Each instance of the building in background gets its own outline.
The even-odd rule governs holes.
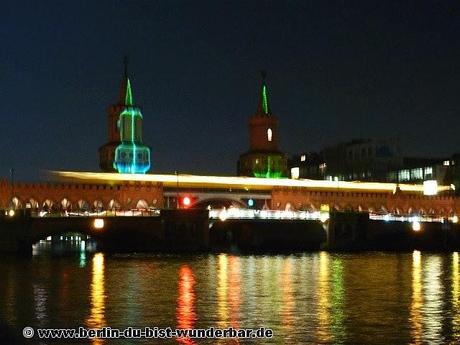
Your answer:
[[[299,171],[298,178],[337,180],[349,181],[353,180],[368,181],[385,181],[389,171],[397,170],[403,166],[403,161],[398,144],[396,140],[385,140],[357,139],[351,141],[327,147],[322,150],[318,153],[305,153],[292,157],[290,161],[291,174],[297,175],[297,167]]]
[[[303,178],[314,179],[319,180],[324,179],[324,173],[325,165],[322,158],[320,154],[315,152],[305,152],[294,156],[289,159],[288,164],[290,168],[291,178],[296,179]]]
[[[125,65],[118,103],[109,107],[108,112],[108,142],[99,148],[100,164],[100,168],[105,172],[134,173],[145,173],[149,171],[151,165],[150,148],[143,143],[142,134],[142,125],[143,117],[140,108],[134,104],[130,80],[128,76],[127,65],[127,59],[125,58]]]
[[[272,114],[269,103],[268,90],[265,79],[266,75],[262,71],[262,79],[258,106],[256,112],[249,120],[250,150],[240,156],[237,168],[237,172],[238,176],[243,176],[267,178],[278,178],[287,176],[287,158],[278,148],[278,119]]]
[[[438,185],[453,185],[458,194],[460,190],[460,166],[455,162],[460,162],[460,154],[455,154],[448,158],[424,158],[404,157],[401,153],[397,141],[385,140],[359,139],[325,148],[318,153],[312,152],[301,153],[292,157],[289,161],[290,176],[294,179],[315,179],[345,181],[366,181],[399,183],[420,184],[426,181],[436,181]]]

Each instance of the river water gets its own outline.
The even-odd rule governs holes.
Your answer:
[[[115,255],[83,251],[57,252],[42,244],[35,249],[33,257],[28,259],[2,258],[0,262],[0,319],[4,325],[2,333],[8,332],[12,343],[22,338],[22,329],[26,326],[37,328],[120,327],[225,328],[271,328],[275,336],[259,340],[189,340],[185,339],[149,340],[149,344],[398,344],[443,344],[460,342],[460,300],[459,253],[376,253],[339,254],[323,252],[302,253],[293,255],[246,255],[212,254],[190,256],[141,254]],[[127,340],[119,341],[94,339],[85,343],[100,344],[135,344],[141,341]],[[33,339],[24,343],[48,344]]]

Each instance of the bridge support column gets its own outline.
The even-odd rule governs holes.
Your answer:
[[[329,250],[350,250],[359,249],[364,245],[365,245],[367,233],[367,227],[369,219],[369,215],[366,213],[354,213],[356,212],[345,213],[331,212],[327,232],[327,245]]]
[[[11,216],[3,211],[1,211],[0,218],[0,254],[16,254],[28,256],[32,256],[32,244],[28,235],[30,228],[30,213],[25,210],[15,211],[15,214]]]

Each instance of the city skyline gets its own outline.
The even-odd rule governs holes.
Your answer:
[[[247,149],[249,142],[247,123],[257,106],[260,79],[258,70],[266,68],[272,112],[279,118],[280,149],[289,154],[318,150],[325,146],[360,137],[384,138],[399,137],[405,154],[416,156],[447,156],[460,150],[456,129],[460,127],[458,91],[460,49],[453,44],[458,25],[454,3],[409,5],[382,4],[355,8],[349,4],[254,3],[238,6],[209,4],[200,10],[185,2],[176,2],[176,11],[163,4],[125,3],[115,8],[108,3],[52,6],[50,2],[42,4],[10,4],[6,5],[7,20],[1,24],[6,48],[0,55],[4,68],[1,110],[3,114],[1,146],[5,148],[0,176],[7,177],[12,167],[19,180],[37,179],[39,169],[99,171],[97,149],[106,138],[106,108],[116,101],[122,69],[122,56],[130,55],[133,89],[144,116],[144,139],[152,148],[152,173],[177,171],[235,175],[238,155]],[[103,13],[110,13],[111,26]],[[20,14],[23,21],[12,21]]]

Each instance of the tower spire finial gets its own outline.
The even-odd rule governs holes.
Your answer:
[[[123,59],[124,69],[124,76],[123,76],[120,90],[120,94],[118,102],[119,105],[132,106],[133,104],[133,98],[132,94],[131,85],[128,75],[128,57],[126,54]]]
[[[129,63],[128,57],[129,56],[125,55],[123,60],[124,66],[124,77],[127,78],[128,78],[128,61]]]
[[[269,116],[271,112],[270,113],[270,109],[268,101],[268,89],[266,83],[266,74],[267,74],[265,70],[261,70],[261,76],[262,80],[260,94],[259,102],[257,112],[260,115],[265,116]]]

